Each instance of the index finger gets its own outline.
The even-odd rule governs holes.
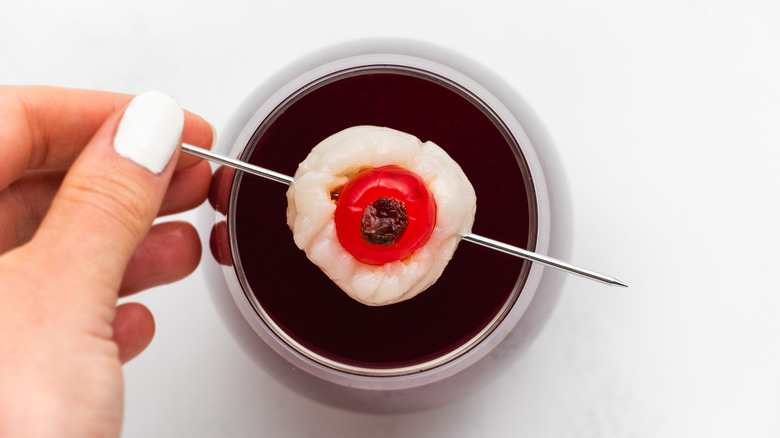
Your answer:
[[[14,181],[27,169],[55,169],[68,168],[107,118],[132,99],[131,95],[109,92],[48,87],[23,87],[5,86],[0,88],[0,156],[5,157],[0,162],[0,188],[4,188]],[[185,143],[207,148],[211,147],[214,137],[213,128],[201,117],[186,111],[183,138]],[[195,157],[183,156],[177,167],[188,167],[201,161]]]

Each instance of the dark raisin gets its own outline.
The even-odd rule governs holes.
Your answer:
[[[381,197],[370,204],[364,210],[361,223],[361,236],[368,243],[373,245],[377,244],[385,246],[389,246],[397,243],[407,228],[408,222],[406,207],[404,203],[394,198]]]

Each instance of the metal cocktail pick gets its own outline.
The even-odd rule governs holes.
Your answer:
[[[463,240],[521,258],[559,269],[606,284],[616,286],[629,287],[625,283],[612,277],[572,265],[556,259],[529,251],[501,242],[471,233],[461,236]],[[294,181],[292,177],[248,163],[219,155],[207,150],[183,143],[182,151],[189,154],[248,173],[281,183],[289,185]]]

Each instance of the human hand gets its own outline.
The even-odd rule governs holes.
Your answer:
[[[121,364],[138,354],[150,343],[155,328],[152,316],[144,306],[132,302],[117,306],[118,297],[183,278],[196,268],[201,252],[198,235],[191,225],[178,222],[152,225],[155,217],[194,208],[205,199],[210,183],[211,171],[207,162],[187,156],[178,157],[180,141],[206,148],[214,142],[211,126],[198,116],[183,112],[171,99],[159,94],[144,94],[128,106],[132,96],[90,91],[46,88],[0,87],[0,326],[0,436],[5,437],[105,437],[118,436],[121,430],[123,387]]]

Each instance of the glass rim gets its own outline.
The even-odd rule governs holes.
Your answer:
[[[508,142],[518,162],[518,167],[524,179],[529,203],[529,238],[528,247],[532,250],[536,247],[539,230],[539,217],[536,185],[521,147],[512,130],[485,100],[467,87],[454,79],[432,70],[430,61],[423,60],[425,65],[411,65],[408,58],[401,62],[390,57],[382,62],[370,62],[362,57],[355,57],[350,65],[337,67],[331,65],[330,71],[308,70],[308,79],[286,91],[283,98],[273,106],[256,126],[252,135],[240,151],[240,159],[247,159],[257,145],[256,139],[273,121],[277,114],[309,92],[327,84],[350,76],[378,72],[386,72],[416,75],[443,85],[467,99],[490,118]],[[228,232],[234,271],[243,294],[262,324],[266,326],[278,340],[302,357],[333,370],[359,376],[372,377],[388,377],[414,374],[443,366],[467,354],[480,344],[498,328],[513,308],[525,289],[531,267],[530,263],[524,264],[511,293],[491,320],[476,334],[456,347],[434,358],[410,365],[394,367],[376,367],[348,364],[327,357],[313,351],[300,343],[278,325],[259,302],[246,278],[237,249],[235,227],[235,208],[237,196],[243,174],[237,171],[231,186],[228,207]]]

